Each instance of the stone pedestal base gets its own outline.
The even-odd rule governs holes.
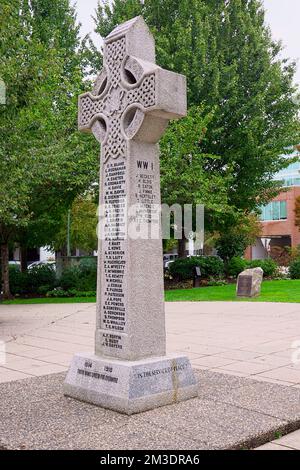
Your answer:
[[[88,353],[81,353],[74,356],[64,384],[64,394],[71,397],[106,408],[130,415],[144,411],[196,397],[198,393],[198,387],[188,357],[173,355],[143,359],[138,361],[122,361],[101,357]]]

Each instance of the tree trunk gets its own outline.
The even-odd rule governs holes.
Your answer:
[[[186,248],[186,241],[187,241],[184,235],[183,235],[181,240],[180,238],[178,241],[178,258],[185,258],[187,257]]]
[[[27,271],[27,264],[28,258],[27,254],[28,254],[27,246],[20,245],[21,263],[21,272],[24,273]]]
[[[10,292],[9,279],[9,250],[8,243],[4,243],[2,244],[1,245],[1,255],[2,277],[2,281],[3,299],[8,299],[12,298],[12,296]]]

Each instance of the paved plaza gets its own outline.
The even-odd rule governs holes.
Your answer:
[[[300,388],[300,304],[265,303],[193,302],[166,303],[167,348],[169,352],[187,353],[194,368],[243,377],[250,377],[256,380]],[[6,342],[6,362],[0,365],[0,383],[8,381],[66,371],[74,353],[94,350],[95,304],[47,304],[45,305],[14,305],[0,306],[0,323],[1,339]],[[298,359],[298,364],[293,362],[293,357]]]
[[[1,305],[0,310],[1,339],[5,342],[6,354],[0,356],[3,360],[0,366],[1,420],[3,424],[0,442],[2,448],[38,449],[59,448],[132,449],[231,449],[256,447],[260,450],[300,450],[300,401],[300,365],[292,361],[299,356],[296,342],[300,340],[300,305],[294,304],[204,302],[200,303],[166,303],[166,312],[168,352],[187,353],[195,370],[199,386],[199,397],[180,404],[168,406],[130,417],[64,397],[62,393],[62,384],[73,353],[92,350],[94,341],[95,317],[95,304]]]

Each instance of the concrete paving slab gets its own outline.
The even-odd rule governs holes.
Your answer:
[[[288,382],[292,384],[299,384],[300,382],[300,370],[295,370],[291,368],[285,367],[282,367],[267,371],[265,371],[260,374],[264,377]]]
[[[277,432],[285,433],[300,428],[299,409],[299,390],[295,388],[278,387],[274,385],[257,383],[253,380],[204,371],[195,371],[199,381],[199,397],[185,402],[157,409],[129,417],[62,396],[62,385],[66,373],[55,374],[12,382],[0,385],[0,419],[2,424],[0,434],[0,448],[13,449],[196,449],[222,449],[251,448],[273,440]],[[289,413],[283,414],[270,406],[266,413],[267,404],[276,396],[276,406],[282,411],[288,400]],[[288,397],[283,392],[283,388],[289,392]],[[230,395],[235,398],[229,403]]]
[[[273,443],[266,443],[268,444],[264,444],[264,445],[257,448],[254,450],[260,450],[275,451],[286,450],[290,451],[293,450],[295,450],[287,447],[286,447]]]
[[[167,343],[168,353],[180,352],[189,356],[193,367],[244,377],[253,377],[259,380],[291,386],[300,385],[300,364],[294,364],[292,359],[295,355],[294,342],[300,340],[300,335],[296,335],[300,328],[300,306],[296,304],[233,302],[175,302],[166,304]],[[53,368],[46,367],[38,372],[46,374],[58,371],[57,366],[68,369],[68,355],[93,349],[95,320],[95,304],[46,304],[44,305],[0,305],[0,340],[6,340],[6,352],[16,355],[16,361],[23,358],[31,358],[53,364]],[[6,364],[0,364],[0,373],[4,382]],[[6,374],[7,380],[11,380],[12,375]],[[32,368],[26,369],[26,372],[33,373]],[[25,371],[17,369],[21,373]]]
[[[300,432],[299,430],[284,436],[277,441],[273,441],[273,444],[276,444],[294,449],[295,450],[300,450]]]
[[[261,382],[252,381],[252,383],[230,391],[223,395],[222,402],[237,406],[269,416],[275,417],[279,419],[290,420],[299,420],[300,424],[300,391],[289,387]],[[216,391],[213,395],[220,399],[220,394]]]

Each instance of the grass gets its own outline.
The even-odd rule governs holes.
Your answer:
[[[170,290],[165,292],[165,300],[169,302],[184,301],[240,301],[263,302],[273,302],[300,303],[300,280],[280,280],[276,281],[263,281],[261,295],[256,298],[236,298],[236,288],[235,284],[231,284],[223,286],[208,287],[193,289],[186,289]],[[22,299],[17,299],[3,302],[3,304],[50,304],[73,303],[81,303],[96,302],[95,297],[70,297],[68,298],[44,298]]]
[[[170,290],[165,292],[165,300],[170,302],[181,301],[240,301],[263,302],[280,302],[295,303],[300,302],[300,280],[278,280],[274,281],[265,281],[262,283],[261,296],[254,298],[236,298],[236,284],[231,284],[223,286],[210,287],[195,289]]]

